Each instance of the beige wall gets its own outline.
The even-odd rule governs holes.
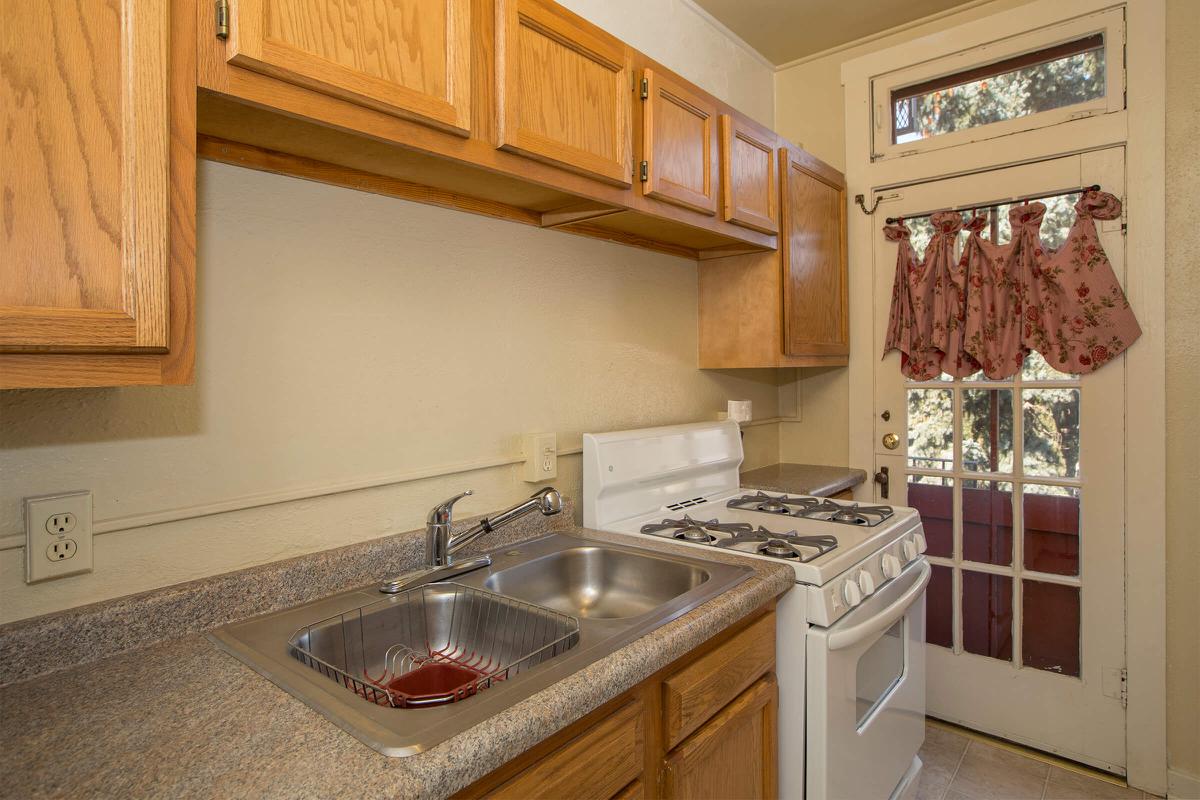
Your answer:
[[[1200,624],[1200,541],[1194,522],[1198,509],[1196,486],[1200,484],[1200,425],[1195,409],[1200,393],[1200,271],[1197,267],[1200,237],[1194,221],[1200,214],[1200,126],[1196,87],[1200,82],[1200,4],[1192,0],[1168,0],[1167,93],[1167,297],[1168,585],[1168,737],[1171,768],[1200,779]],[[776,129],[830,163],[844,170],[844,106],[840,75],[841,64],[866,52],[916,39],[974,19],[1021,5],[1029,0],[1000,0],[817,58],[778,72],[776,86]],[[837,454],[846,452],[848,439],[845,406],[848,389],[845,372],[820,373],[805,370],[798,389],[802,397],[802,425],[785,425],[781,431],[781,457],[801,461],[797,454]],[[852,255],[851,269],[861,268]],[[1132,532],[1129,546],[1137,546]]]
[[[1200,101],[1197,90],[1200,85],[1200,5],[1193,0],[1167,0],[1167,178],[1166,349],[1167,457],[1168,721],[1168,745],[1170,766],[1200,782],[1200,534],[1197,530],[1197,515],[1200,510],[1197,489],[1200,484],[1200,417],[1196,416],[1200,392],[1200,231]]]
[[[714,418],[728,399],[752,399],[758,419],[777,415],[779,372],[702,372],[696,369],[696,266],[694,262],[559,233],[203,162],[199,174],[198,352],[196,384],[190,387],[0,392],[0,623],[417,527],[432,503],[469,486],[478,494],[460,505],[464,516],[500,508],[531,492],[517,465],[499,463],[518,458],[522,432],[555,431],[561,449],[579,448],[581,432]],[[684,0],[644,5],[570,0],[569,5],[729,102],[770,123],[772,70],[721,33]],[[81,488],[93,489],[97,526],[94,573],[31,586],[23,584],[21,497]],[[758,466],[778,460],[778,424],[747,429],[748,463]],[[557,486],[578,498],[581,460],[577,454],[560,458]]]

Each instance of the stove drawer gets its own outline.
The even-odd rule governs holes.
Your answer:
[[[763,675],[773,669],[775,661],[775,613],[771,611],[725,642],[664,681],[663,686],[663,714],[664,736],[669,750],[702,725]]]

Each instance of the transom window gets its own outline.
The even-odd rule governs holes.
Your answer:
[[[873,155],[875,159],[914,154],[931,149],[953,146],[1124,109],[1124,14],[1118,8],[1018,35],[874,78],[871,83],[875,124]]]

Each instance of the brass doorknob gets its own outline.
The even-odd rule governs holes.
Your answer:
[[[893,433],[888,433],[883,436],[882,442],[887,449],[892,450],[896,449],[899,444],[899,438],[897,434]]]

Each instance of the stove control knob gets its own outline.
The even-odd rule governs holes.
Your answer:
[[[916,543],[912,539],[906,540],[902,543],[902,552],[905,563],[911,562],[918,557],[919,553]]]
[[[921,533],[915,533],[913,538],[918,553],[922,554],[927,551],[927,544],[925,536]]]
[[[847,580],[843,585],[842,594],[844,600],[849,607],[853,608],[860,604],[863,598],[859,585],[853,581]]]
[[[902,566],[900,560],[894,555],[889,553],[883,555],[881,559],[881,570],[885,579],[893,579],[899,575]]]
[[[864,569],[859,571],[857,578],[857,582],[861,591],[863,596],[868,596],[874,593],[876,586],[873,578],[868,570]]]

